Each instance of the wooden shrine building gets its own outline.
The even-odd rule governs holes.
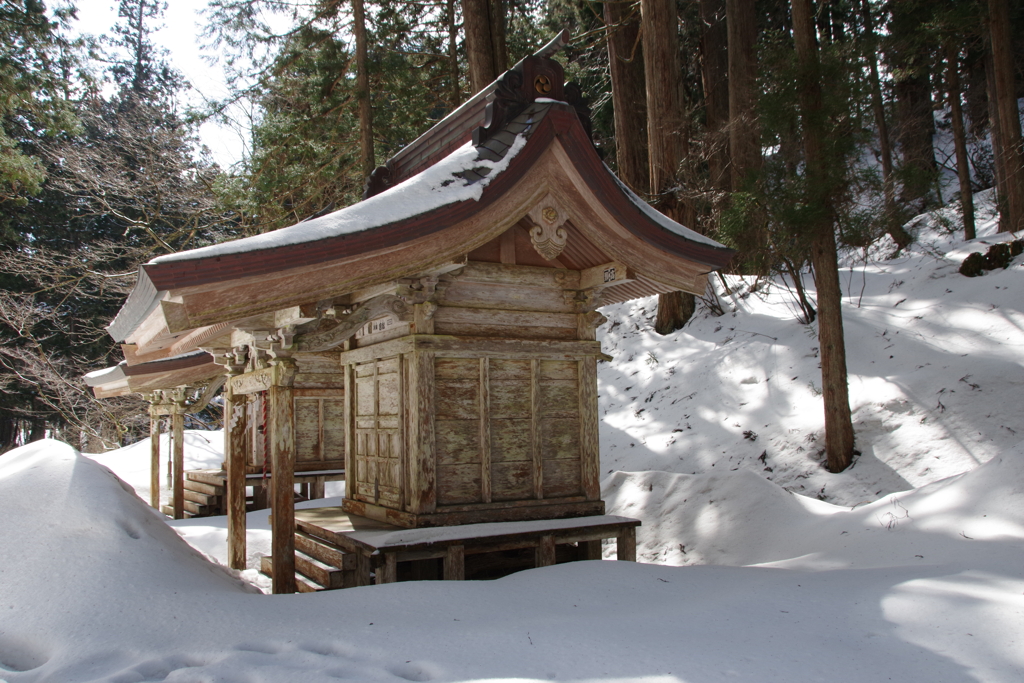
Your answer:
[[[555,544],[591,544],[595,538],[617,536],[625,554],[635,521],[602,517],[596,364],[604,357],[595,330],[604,320],[597,307],[674,290],[703,294],[708,273],[726,265],[733,252],[663,216],[629,191],[603,164],[589,136],[589,118],[576,85],[564,83],[562,66],[550,58],[564,43],[565,35],[525,59],[375,171],[361,203],[275,232],[157,258],[142,266],[137,286],[108,330],[125,348],[128,367],[205,350],[228,376],[225,392],[227,487],[231,565],[244,567],[245,473],[268,453],[272,484],[273,574],[276,593],[294,591],[295,543],[310,534],[374,566],[378,580],[395,580],[395,563],[411,557],[441,556],[454,575],[468,530],[432,531],[445,548],[434,556],[411,529],[479,524],[483,535],[506,537],[509,529],[492,523],[520,523],[541,556],[553,561]],[[334,514],[351,533],[341,533],[322,515],[299,514],[297,538],[292,478],[307,465],[345,468],[345,502]],[[387,535],[393,552],[374,544]]]

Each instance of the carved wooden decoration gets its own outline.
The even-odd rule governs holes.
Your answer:
[[[529,231],[532,245],[541,256],[549,261],[557,258],[565,248],[568,238],[568,233],[563,226],[568,217],[561,204],[549,193],[527,214],[527,220],[533,224]]]

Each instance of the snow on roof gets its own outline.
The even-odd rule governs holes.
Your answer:
[[[680,224],[666,216],[649,205],[646,201],[639,197],[627,186],[605,165],[606,169],[629,199],[649,218],[659,226],[691,241],[696,242],[718,248],[723,248],[723,245],[716,241]]]
[[[482,158],[472,143],[465,144],[443,160],[385,192],[335,212],[285,228],[251,237],[158,257],[148,262],[152,264],[189,260],[255,251],[311,242],[342,235],[360,232],[406,219],[452,204],[469,200],[479,201],[484,189],[495,176],[505,169],[526,143],[528,130],[517,136],[511,148],[497,162]],[[472,170],[485,177],[478,180],[468,180],[459,174]]]
[[[126,361],[122,361],[117,365],[100,369],[86,373],[83,377],[91,387],[101,383],[105,380],[113,379],[114,375],[123,376],[123,368],[126,364]],[[122,374],[118,374],[120,370]]]
[[[201,349],[188,352],[167,358],[147,361],[129,367],[125,359],[116,365],[87,373],[82,377],[89,387],[97,387],[121,380],[131,375],[141,375],[150,372],[159,372],[171,363],[193,359],[208,353]]]

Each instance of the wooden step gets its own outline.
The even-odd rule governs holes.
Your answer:
[[[193,502],[189,500],[183,500],[183,507],[186,517],[209,516],[215,512],[210,507]],[[173,503],[162,506],[161,510],[169,516],[173,516]]]
[[[169,517],[174,517],[174,510],[173,505],[164,505],[160,508],[162,513]],[[190,518],[198,516],[190,512],[186,509],[184,512],[184,518]]]
[[[185,472],[185,479],[214,486],[224,487],[227,476],[225,470],[190,470]]]
[[[314,583],[303,576],[297,573],[295,579],[297,593],[309,593],[322,591],[324,588]],[[260,562],[260,573],[273,580],[273,566],[271,556],[262,556]]]
[[[220,496],[207,494],[194,491],[187,488],[184,491],[184,497],[186,501],[190,501],[204,506],[208,506],[214,508],[218,508],[220,504]]]
[[[340,569],[350,570],[356,568],[356,559],[354,555],[344,553],[338,549],[328,545],[316,538],[301,531],[297,531],[295,535],[295,546],[297,550],[327,565]]]
[[[327,590],[343,588],[343,570],[334,568],[301,553],[296,553],[295,560],[296,572]]]
[[[212,496],[219,496],[224,494],[225,490],[225,486],[216,486],[201,482],[192,480],[186,477],[184,484],[185,489]]]

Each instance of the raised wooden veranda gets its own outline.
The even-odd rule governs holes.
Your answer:
[[[339,506],[295,511],[296,587],[301,592],[389,583],[402,580],[495,578],[522,569],[547,566],[569,561],[602,559],[602,540],[614,539],[618,560],[636,561],[636,529],[641,523],[636,519],[604,515],[579,518],[474,524],[431,528],[409,529],[351,514]],[[271,557],[264,557],[261,571],[273,577],[273,563]]]

